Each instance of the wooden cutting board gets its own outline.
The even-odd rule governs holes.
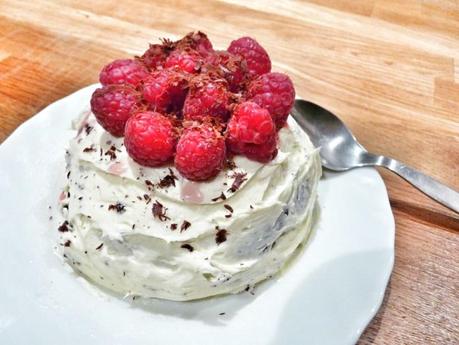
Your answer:
[[[287,72],[294,81],[298,95],[326,107],[340,116],[369,150],[394,157],[437,178],[455,189],[459,189],[459,2],[455,0],[432,1],[394,0],[232,1],[43,1],[0,0],[0,143],[18,126],[48,104],[86,85],[97,81],[99,69],[110,59],[139,54],[160,37],[178,38],[190,31],[199,29],[208,33],[215,46],[225,48],[232,39],[244,35],[253,36],[267,49],[273,59],[273,70]],[[396,221],[396,257],[395,268],[381,309],[360,340],[360,344],[459,344],[459,216],[431,201],[398,177],[381,170],[387,186]]]

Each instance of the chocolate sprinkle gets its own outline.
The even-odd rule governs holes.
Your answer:
[[[108,210],[114,210],[118,213],[124,213],[126,210],[124,205],[119,202],[115,203],[117,204],[112,204],[108,206]]]
[[[161,188],[167,188],[171,186],[176,186],[175,181],[176,180],[178,180],[177,176],[176,176],[172,170],[172,169],[169,168],[169,174],[162,178],[158,184],[158,187]]]
[[[177,229],[178,224],[174,223],[173,223],[170,225],[170,229],[173,231]]]
[[[191,223],[186,220],[184,220],[181,226],[180,231],[181,232],[186,231],[191,225]]]
[[[222,191],[221,195],[215,198],[211,199],[211,201],[215,202],[219,200],[222,200],[223,201],[227,199],[224,193]]]
[[[218,227],[217,227],[216,240],[217,245],[219,245],[227,240],[227,230],[225,229],[218,229]]]
[[[182,247],[180,248],[183,248],[189,250],[191,252],[193,252],[194,248],[189,244],[184,244],[180,246]]]
[[[234,177],[234,180],[231,187],[227,190],[233,192],[235,192],[239,189],[243,182],[244,182],[247,180],[246,175],[248,174],[244,173],[236,173],[231,177]]]
[[[64,221],[63,224],[62,224],[58,227],[58,231],[61,232],[68,232],[69,230],[68,225],[69,225],[68,221]]]
[[[101,250],[104,244],[102,243],[95,249],[97,250]]]
[[[152,212],[154,217],[160,219],[158,220],[163,221],[169,220],[171,219],[167,216],[166,215],[167,208],[164,207],[159,201],[155,200],[155,202],[152,207]]]
[[[71,243],[70,239],[69,241],[68,239],[64,244],[65,247],[70,247]]]

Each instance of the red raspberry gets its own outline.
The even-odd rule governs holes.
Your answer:
[[[170,52],[172,48],[171,48],[166,44],[161,45],[159,44],[154,44],[149,46],[149,49],[144,52],[140,59],[149,69],[153,71],[162,68],[164,64],[166,59]]]
[[[256,103],[269,111],[278,128],[281,128],[285,123],[294,103],[295,97],[295,90],[292,82],[288,76],[282,73],[277,73],[267,73],[258,77],[250,83],[248,90],[247,98],[251,101]]]
[[[186,96],[187,88],[187,82],[182,74],[173,70],[160,70],[155,72],[154,72],[144,81],[143,88],[143,97],[149,104],[150,109],[162,112],[168,112],[180,110],[183,106],[183,103]]]
[[[180,41],[175,42],[177,50],[182,50],[190,48],[196,51],[203,56],[206,56],[213,51],[212,44],[205,33],[198,31],[196,32],[191,32],[184,37]]]
[[[218,51],[213,54],[208,55],[206,59],[207,63],[215,67],[215,69],[209,68],[208,64],[203,67],[203,72],[212,74],[214,71],[219,76],[225,78],[228,82],[230,91],[234,92],[238,92],[242,89],[247,78],[248,70],[246,61],[240,56],[229,53],[225,51]]]
[[[157,112],[145,111],[136,114],[129,119],[126,124],[124,143],[129,156],[138,163],[145,166],[154,167],[162,165],[170,161],[173,156],[177,140],[177,135],[171,119]]]
[[[100,73],[99,78],[102,85],[117,84],[130,84],[136,87],[142,80],[148,76],[148,71],[144,65],[135,60],[129,59],[119,59],[112,62],[104,67]]]
[[[175,166],[182,175],[190,180],[197,181],[202,181],[207,180],[217,175],[222,170],[225,160],[226,154],[225,139],[218,131],[208,124],[200,124],[202,125],[190,127],[185,129],[177,145],[177,149],[175,159]]]
[[[234,111],[231,119],[228,124],[227,131],[227,143],[229,148],[232,152],[246,155],[248,158],[262,162],[267,162],[274,158],[277,152],[277,132],[272,118],[267,110],[252,102],[244,102],[237,106]]]
[[[225,81],[213,81],[206,78],[196,78],[192,83],[190,90],[185,100],[183,111],[184,120],[197,120],[201,121],[207,118],[215,118],[222,122],[227,122],[229,115],[230,94],[227,89]]]
[[[141,103],[141,98],[139,93],[129,85],[109,85],[98,89],[93,94],[91,100],[91,109],[100,125],[106,130],[114,136],[119,137],[123,136],[126,122],[134,113],[145,108]]]
[[[176,50],[169,55],[165,62],[165,67],[170,68],[174,67],[184,72],[191,73],[198,73],[200,69],[202,62],[202,58],[199,53],[193,50],[186,50],[182,51]]]
[[[244,155],[248,158],[262,163],[267,163],[274,159],[278,153],[277,146],[277,131],[271,139],[264,143],[259,145],[253,144],[245,144],[242,150]]]
[[[248,69],[251,76],[254,77],[270,72],[271,68],[271,62],[269,57],[265,49],[255,40],[249,37],[243,37],[234,41],[233,40],[227,50],[233,54],[242,56],[247,62]]]

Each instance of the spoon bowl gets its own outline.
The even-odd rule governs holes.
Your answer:
[[[325,168],[336,171],[345,171],[354,168],[366,166],[379,166],[384,167],[398,174],[427,195],[442,204],[456,212],[459,212],[459,193],[451,188],[424,174],[394,159],[387,157],[370,153],[360,144],[351,132],[339,118],[332,113],[316,104],[302,100],[296,100],[291,113],[293,117],[302,128],[308,135],[315,147],[319,148],[322,164]]]
[[[325,168],[337,171],[344,171],[360,166],[371,165],[364,160],[368,157],[368,153],[339,118],[325,109],[313,103],[302,100],[297,100],[292,111],[292,115],[302,128],[307,133],[315,147],[320,148],[322,164]]]

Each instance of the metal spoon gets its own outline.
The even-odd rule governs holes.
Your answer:
[[[409,182],[428,196],[454,211],[459,213],[459,193],[430,177],[391,158],[370,153],[360,144],[349,130],[340,119],[330,112],[323,108],[313,103],[302,100],[296,100],[292,113],[293,117],[308,135],[315,146],[320,148],[320,154],[323,166],[328,169],[336,171],[345,171],[353,168],[367,166],[379,166],[387,168],[400,176]]]

